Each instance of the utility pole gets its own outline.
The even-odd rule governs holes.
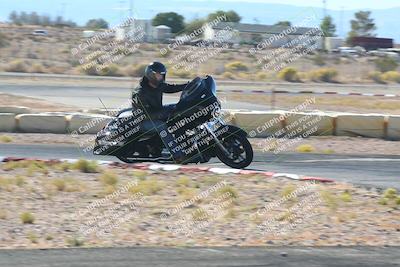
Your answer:
[[[344,17],[344,6],[341,6],[340,21],[340,35],[344,37],[345,36],[344,31],[343,25]]]
[[[327,15],[327,0],[323,0],[323,17],[325,18]]]
[[[60,16],[64,18],[65,18],[66,6],[67,4],[64,2],[61,3],[61,8],[59,12],[60,12],[59,15]]]
[[[129,11],[129,17],[132,18],[133,16],[133,0],[130,0]]]
[[[123,8],[124,1],[119,1],[120,5],[120,20],[122,23],[123,19],[123,14],[124,6]]]

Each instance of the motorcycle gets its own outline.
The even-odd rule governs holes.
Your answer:
[[[227,124],[222,115],[221,104],[216,95],[216,82],[210,75],[205,78],[196,78],[189,83],[182,92],[179,102],[173,107],[166,121],[168,131],[172,133],[178,145],[177,148],[182,150],[187,157],[184,163],[205,163],[216,157],[225,164],[233,168],[242,169],[250,165],[253,159],[253,149],[247,138],[247,133],[239,127]],[[97,134],[93,154],[98,155],[110,155],[115,156],[122,161],[128,163],[147,162],[174,163],[172,156],[156,130],[145,132],[139,128],[140,123],[146,118],[145,111],[138,109],[123,109]]]

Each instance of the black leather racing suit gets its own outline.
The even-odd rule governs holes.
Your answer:
[[[188,83],[179,85],[163,83],[156,88],[150,86],[146,77],[144,77],[141,81],[138,87],[135,88],[132,93],[132,105],[134,109],[142,109],[146,115],[146,119],[140,125],[140,130],[146,132],[155,129],[158,133],[165,146],[169,149],[174,159],[179,159],[183,158],[184,154],[182,151],[174,149],[178,146],[177,145],[172,134],[168,132],[167,127],[165,122],[169,115],[173,111],[174,105],[163,106],[162,101],[162,97],[163,93],[174,93],[182,91]]]

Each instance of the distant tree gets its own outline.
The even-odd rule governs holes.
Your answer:
[[[108,29],[109,25],[104,19],[100,18],[98,19],[91,19],[86,23],[86,27],[92,29]]]
[[[170,27],[172,33],[176,33],[180,32],[185,28],[184,21],[184,17],[181,15],[177,13],[173,12],[167,12],[163,13],[159,13],[153,18],[152,23],[153,26],[165,25]]]
[[[192,21],[188,23],[187,23],[183,31],[186,33],[190,33],[196,30],[197,29],[201,28],[207,21],[204,19],[196,19]]]
[[[40,25],[47,26],[48,26],[52,25],[52,21],[50,17],[46,15],[44,15],[40,17]]]
[[[3,47],[8,45],[7,38],[8,37],[4,34],[0,32],[0,47]]]
[[[209,14],[207,18],[208,21],[211,21],[217,19],[215,18],[226,16],[226,20],[223,22],[240,22],[242,18],[236,12],[232,10],[226,12],[221,10],[219,10],[217,11]]]
[[[256,44],[262,41],[263,39],[262,35],[258,34],[252,34],[251,36],[251,40],[253,44]]]
[[[59,25],[63,25],[64,24],[64,20],[62,16],[57,16],[54,22],[54,23],[56,26]]]
[[[349,34],[350,37],[360,36],[371,37],[375,36],[374,31],[377,29],[373,19],[371,17],[370,19],[371,12],[369,11],[360,11],[356,13],[355,14],[355,19],[351,20],[351,30]]]
[[[375,68],[381,72],[385,72],[392,71],[396,70],[399,65],[395,59],[387,57],[383,57],[376,60],[375,61]]]
[[[77,24],[71,20],[67,20],[69,21],[65,21],[64,25],[68,26],[69,27],[77,27]]]
[[[31,12],[28,16],[28,23],[32,25],[40,25],[40,19],[39,15],[35,12]]]
[[[331,16],[325,16],[320,26],[321,30],[325,37],[333,37],[335,36],[336,28],[335,23],[334,25],[333,20]]]
[[[29,17],[27,13],[23,11],[20,13],[20,14],[19,18],[21,23],[24,24],[29,24],[29,20],[28,16]]]
[[[30,15],[23,11],[19,14],[15,11],[12,11],[9,16],[9,21],[15,24],[21,25],[24,24],[32,25],[53,26],[65,26],[76,27],[77,25],[76,23],[70,20],[66,21],[62,16],[58,16],[54,21],[47,15],[39,15],[35,12],[31,12]]]
[[[20,24],[18,13],[16,11],[12,11],[9,16],[9,18],[10,22],[11,22],[15,24]]]
[[[280,21],[276,23],[275,26],[284,26],[288,27],[292,26],[291,22],[289,21]]]

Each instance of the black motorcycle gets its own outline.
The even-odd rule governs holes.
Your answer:
[[[184,163],[207,163],[212,157],[217,157],[225,164],[233,168],[241,169],[250,165],[253,159],[253,150],[245,131],[235,126],[227,124],[221,112],[221,104],[216,95],[216,83],[210,75],[203,79],[198,77],[189,83],[182,92],[179,102],[173,106],[166,122],[168,131],[173,134],[178,146],[185,154],[187,159]],[[145,111],[138,109],[124,109],[100,131],[97,135],[94,151],[94,155],[110,155],[115,156],[122,161],[127,163],[148,162],[173,163],[172,156],[156,131],[143,132],[138,125],[146,118]]]

